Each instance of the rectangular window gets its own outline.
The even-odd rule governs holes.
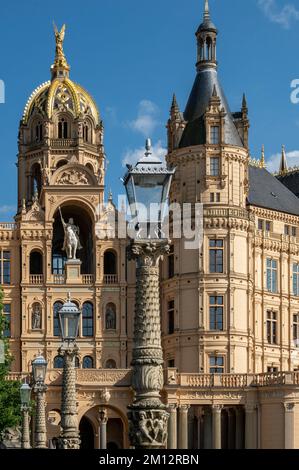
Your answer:
[[[220,202],[220,197],[221,199],[220,193],[216,193],[216,202]]]
[[[211,157],[210,160],[210,176],[217,177],[220,175],[220,158],[218,157]]]
[[[267,340],[269,344],[277,344],[277,313],[272,311],[268,311],[267,314]]]
[[[168,278],[170,279],[174,277],[174,247],[175,246],[171,245],[170,250],[168,257]]]
[[[224,372],[224,356],[216,356],[212,355],[214,356],[210,356],[210,374],[223,374]]]
[[[267,259],[267,289],[268,291],[273,293],[277,293],[277,274],[278,268],[277,261],[272,259]]]
[[[278,373],[278,367],[268,366],[267,369],[267,373]]]
[[[299,296],[299,264],[295,263],[293,265],[293,295],[298,296]]]
[[[265,221],[265,230],[266,232],[270,232],[271,230],[271,222],[267,221]]]
[[[170,335],[174,334],[174,329],[175,331],[174,325],[175,321],[173,320],[175,319],[174,316],[175,311],[174,310],[175,304],[174,300],[168,302],[168,334]]]
[[[258,230],[259,230],[263,231],[264,223],[265,222],[261,219],[259,219],[258,222]]]
[[[224,242],[223,240],[219,240],[211,239],[209,243],[209,259],[210,263],[209,270],[210,268],[210,273],[223,273],[223,269],[224,247]]]
[[[295,314],[294,316],[293,314],[293,339],[296,346],[299,346],[299,314]]]
[[[217,145],[218,143],[219,145],[220,137],[220,130],[219,126],[211,126],[211,144]]]
[[[8,251],[0,250],[0,283],[3,285],[9,285],[11,282],[11,255],[10,251]]]
[[[4,327],[3,336],[7,338],[11,337],[11,304],[4,304],[3,307],[3,311],[5,322]]]
[[[223,317],[224,307],[223,303],[224,297],[222,296],[210,296],[210,305],[209,309],[210,315],[210,330],[224,331],[222,330],[224,329],[223,322]]]
[[[293,237],[296,237],[297,235],[297,228],[293,226],[291,230],[291,233]]]
[[[286,236],[290,235],[290,227],[287,225],[285,225],[284,229],[284,233]]]
[[[168,368],[175,368],[175,361],[176,360],[172,359],[168,361]]]
[[[215,202],[215,193],[211,193],[210,196],[210,202],[213,203]]]

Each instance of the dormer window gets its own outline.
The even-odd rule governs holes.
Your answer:
[[[210,135],[210,143],[214,145],[215,145],[219,144],[220,140],[220,130],[219,126],[211,126]]]
[[[210,176],[216,177],[220,176],[220,158],[218,157],[211,157],[210,160]]]

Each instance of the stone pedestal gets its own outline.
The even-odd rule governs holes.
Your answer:
[[[135,393],[134,403],[128,407],[129,435],[131,445],[136,448],[149,449],[158,449],[165,448],[167,443],[167,424],[169,415],[164,404],[162,403],[160,395],[164,385],[163,366],[164,362],[161,344],[159,262],[163,255],[169,252],[169,246],[168,242],[160,240],[155,241],[139,240],[131,243],[128,255],[129,259],[136,259],[136,294],[134,328],[134,341],[132,366],[133,370],[132,386]]]
[[[82,262],[81,261],[76,259],[77,260],[68,260],[65,264],[65,266],[66,284],[82,284],[81,267]]]

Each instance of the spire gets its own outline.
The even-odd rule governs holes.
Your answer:
[[[217,66],[216,57],[216,46],[217,30],[211,19],[208,0],[205,0],[204,8],[203,21],[200,25],[196,33],[198,48],[197,67],[198,71],[204,68]]]
[[[247,102],[245,93],[243,93],[242,106],[242,111],[247,111],[248,107],[247,106]]]
[[[172,105],[171,106],[171,110],[179,111],[179,105],[178,107],[177,99],[175,93],[173,95]]]
[[[286,174],[288,170],[287,158],[286,155],[285,147],[283,144],[282,149],[281,161],[280,164],[279,175],[282,176]]]
[[[63,48],[63,44],[65,36],[66,25],[63,25],[60,32],[54,22],[54,29],[56,45],[55,59],[54,63],[51,68],[52,75],[52,79],[57,78],[64,78],[69,76],[70,67],[67,62],[64,52]]]
[[[204,22],[208,21],[209,19],[210,21],[209,3],[209,1],[207,0],[205,0],[204,16]]]
[[[176,97],[175,93],[173,96],[170,112],[171,119],[175,120],[181,117],[180,112],[180,110]]]
[[[264,168],[266,168],[265,153],[265,147],[266,146],[262,145],[261,155],[260,164],[260,168],[266,169]]]

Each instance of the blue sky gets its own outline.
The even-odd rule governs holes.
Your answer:
[[[26,101],[35,87],[50,78],[50,69],[54,56],[53,20],[60,26],[67,23],[65,52],[71,67],[71,78],[85,87],[97,101],[105,126],[105,146],[109,164],[106,184],[115,194],[122,188],[119,179],[124,173],[123,161],[135,159],[142,150],[146,136],[152,137],[155,152],[162,156],[166,145],[166,125],[173,91],[177,94],[178,101],[183,111],[195,77],[196,42],[194,34],[202,18],[203,0],[108,0],[62,1],[13,0],[1,4],[0,29],[0,79],[5,82],[6,92],[5,104],[0,104],[1,171],[0,176],[0,219],[7,222],[12,218],[17,197],[17,178],[16,165],[18,124]],[[299,79],[298,39],[299,35],[299,0],[210,0],[211,15],[219,30],[218,45],[219,75],[233,112],[241,107],[242,92],[246,92],[251,123],[250,144],[252,156],[259,156],[261,147],[264,143],[270,170],[275,168],[282,144],[286,145],[291,167],[299,162],[299,105],[292,104],[290,98],[292,80]]]

